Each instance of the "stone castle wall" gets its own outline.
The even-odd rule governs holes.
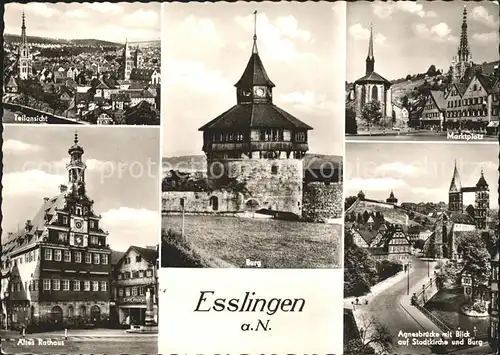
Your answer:
[[[325,222],[330,219],[338,218],[342,218],[343,202],[343,187],[342,183],[333,183],[327,184],[320,182],[311,182],[304,187],[303,202],[303,217],[306,221],[315,222]]]
[[[208,176],[215,177],[225,175],[230,178],[233,178],[240,182],[244,182],[248,191],[245,195],[245,200],[244,209],[248,211],[251,200],[255,209],[268,209],[294,213],[300,216],[302,213],[302,196],[303,162],[299,159],[236,159],[234,160],[226,159],[222,161],[210,161],[208,164]]]
[[[180,191],[171,191],[162,193],[162,212],[182,212],[181,201],[183,198],[184,200],[185,211],[193,213],[226,212],[236,212],[244,210],[244,194],[219,190],[220,191],[206,192]],[[215,207],[214,200],[215,198],[217,202]]]

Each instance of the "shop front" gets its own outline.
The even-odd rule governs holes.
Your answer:
[[[118,300],[118,318],[119,324],[123,326],[138,325],[145,325],[146,309],[146,301],[145,296],[132,296],[130,297],[125,297]],[[155,303],[153,310],[156,322],[157,320],[157,307]]]

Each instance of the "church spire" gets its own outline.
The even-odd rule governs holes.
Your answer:
[[[257,34],[256,30],[257,18],[257,10],[255,10],[253,14],[254,16],[254,27],[253,44],[252,53],[254,54],[258,54],[257,43]]]
[[[470,51],[469,53],[468,37],[467,28],[468,30],[467,21],[467,7],[468,6],[464,5],[463,16],[463,20],[461,28],[461,33],[460,44],[458,50],[458,58],[459,62],[467,62],[469,59]]]
[[[373,45],[373,26],[374,25],[370,24],[370,34],[369,41],[368,54],[366,60],[366,74],[370,74],[370,73],[374,72],[374,62],[375,64]]]
[[[21,43],[24,45],[28,44],[27,43],[26,29],[25,20],[25,14],[23,9],[22,15],[22,19],[21,36]]]

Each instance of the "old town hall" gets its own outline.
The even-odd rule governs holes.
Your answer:
[[[8,323],[16,324],[54,326],[62,324],[78,326],[91,323],[97,325],[108,321],[110,306],[109,278],[111,273],[111,251],[108,244],[108,233],[101,229],[100,222],[101,216],[95,213],[93,207],[94,201],[87,195],[85,177],[86,166],[82,159],[85,150],[79,144],[77,135],[75,132],[74,143],[69,149],[69,161],[67,165],[67,185],[59,185],[59,192],[56,196],[43,198],[43,204],[33,219],[26,220],[24,228],[16,233],[9,233],[8,239],[2,246],[1,262],[2,270],[2,321],[9,316]]]

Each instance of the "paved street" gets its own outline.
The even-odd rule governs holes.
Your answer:
[[[2,350],[9,354],[23,353],[36,354],[86,354],[90,353],[111,354],[157,355],[158,351],[158,336],[155,334],[131,334],[127,333],[123,330],[99,329],[91,330],[70,330],[68,333],[68,339],[64,339],[64,332],[51,332],[31,334],[27,334],[24,340],[19,333],[0,331],[0,335],[2,338]]]
[[[398,346],[397,342],[404,339],[397,336],[400,331],[407,332],[423,332],[432,330],[440,333],[439,329],[423,315],[410,305],[410,296],[407,296],[407,285],[408,279],[406,274],[404,277],[400,277],[392,286],[373,295],[368,305],[356,306],[356,320],[361,319],[367,319],[367,317],[373,317],[381,323],[388,327],[389,331],[394,337],[395,347],[392,352],[399,354],[431,354],[430,349],[426,346]],[[410,295],[414,292],[420,290],[423,284],[428,281],[427,274],[427,263],[415,257],[412,261],[412,266],[409,279],[410,285]]]

